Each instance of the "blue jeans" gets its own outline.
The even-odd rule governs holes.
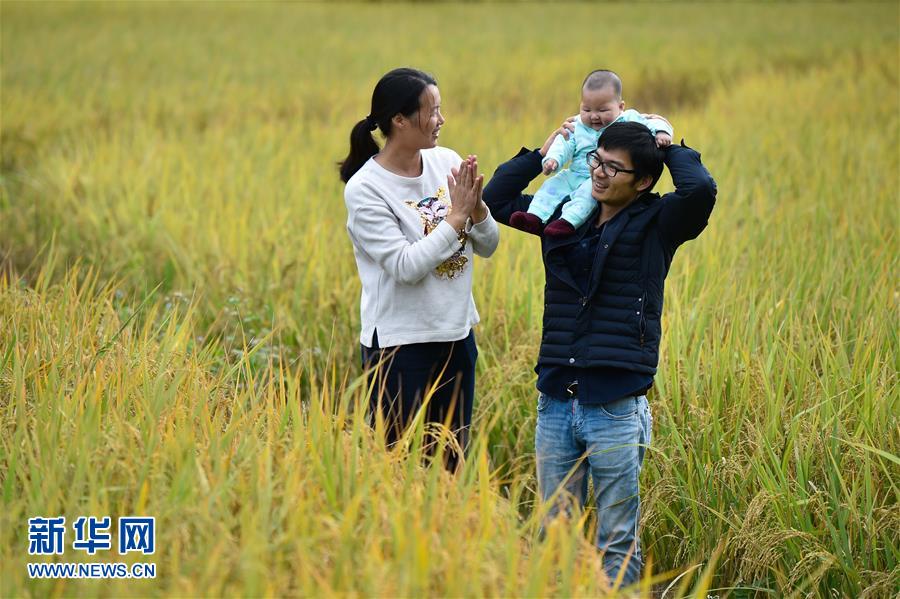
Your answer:
[[[548,518],[554,518],[561,509],[571,516],[574,510],[583,509],[587,494],[588,472],[593,482],[598,524],[595,543],[603,555],[604,568],[611,582],[615,582],[624,564],[623,586],[639,581],[642,564],[638,527],[640,506],[639,497],[639,477],[646,446],[650,444],[652,420],[646,396],[632,396],[601,405],[584,405],[577,398],[559,399],[539,394],[535,444],[538,481],[542,500],[553,501]]]

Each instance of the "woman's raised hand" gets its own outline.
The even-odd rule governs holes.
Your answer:
[[[460,165],[459,169],[453,168],[448,176],[448,185],[451,204],[451,212],[445,219],[457,230],[461,232],[470,216],[474,216],[473,220],[477,222],[484,219],[485,214],[481,218],[477,218],[487,210],[482,201],[483,175],[477,174],[477,158],[470,154]]]

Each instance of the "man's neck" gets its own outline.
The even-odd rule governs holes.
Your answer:
[[[636,200],[638,196],[634,196],[636,197],[626,203],[615,206],[603,203],[600,204],[600,209],[597,221],[595,223],[595,227],[600,227],[610,220]]]
[[[423,167],[421,153],[419,149],[412,149],[393,144],[389,141],[375,158],[378,163],[388,170],[402,176],[411,177],[416,177],[422,174]]]

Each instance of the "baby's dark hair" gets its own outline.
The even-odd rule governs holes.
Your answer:
[[[618,75],[612,71],[608,70],[595,70],[588,74],[583,83],[582,90],[598,90],[606,87],[611,86],[616,96],[617,101],[622,99],[622,82]]]

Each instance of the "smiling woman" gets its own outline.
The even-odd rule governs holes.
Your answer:
[[[436,146],[440,129],[445,122],[441,112],[441,97],[434,78],[416,69],[400,68],[383,75],[373,93],[370,114],[356,124],[350,135],[350,153],[341,164],[341,179],[346,182],[345,201],[348,213],[347,225],[362,285],[360,338],[363,366],[368,369],[371,388],[370,412],[376,426],[383,420],[387,445],[395,445],[420,408],[424,408],[424,422],[444,424],[454,432],[455,441],[447,452],[447,468],[455,469],[466,446],[474,399],[474,379],[477,350],[472,328],[479,320],[472,295],[472,255],[491,256],[498,243],[498,228],[481,199],[483,177],[477,174],[477,161],[473,155],[463,160],[454,151]],[[370,133],[378,127],[387,140],[381,149]]]

